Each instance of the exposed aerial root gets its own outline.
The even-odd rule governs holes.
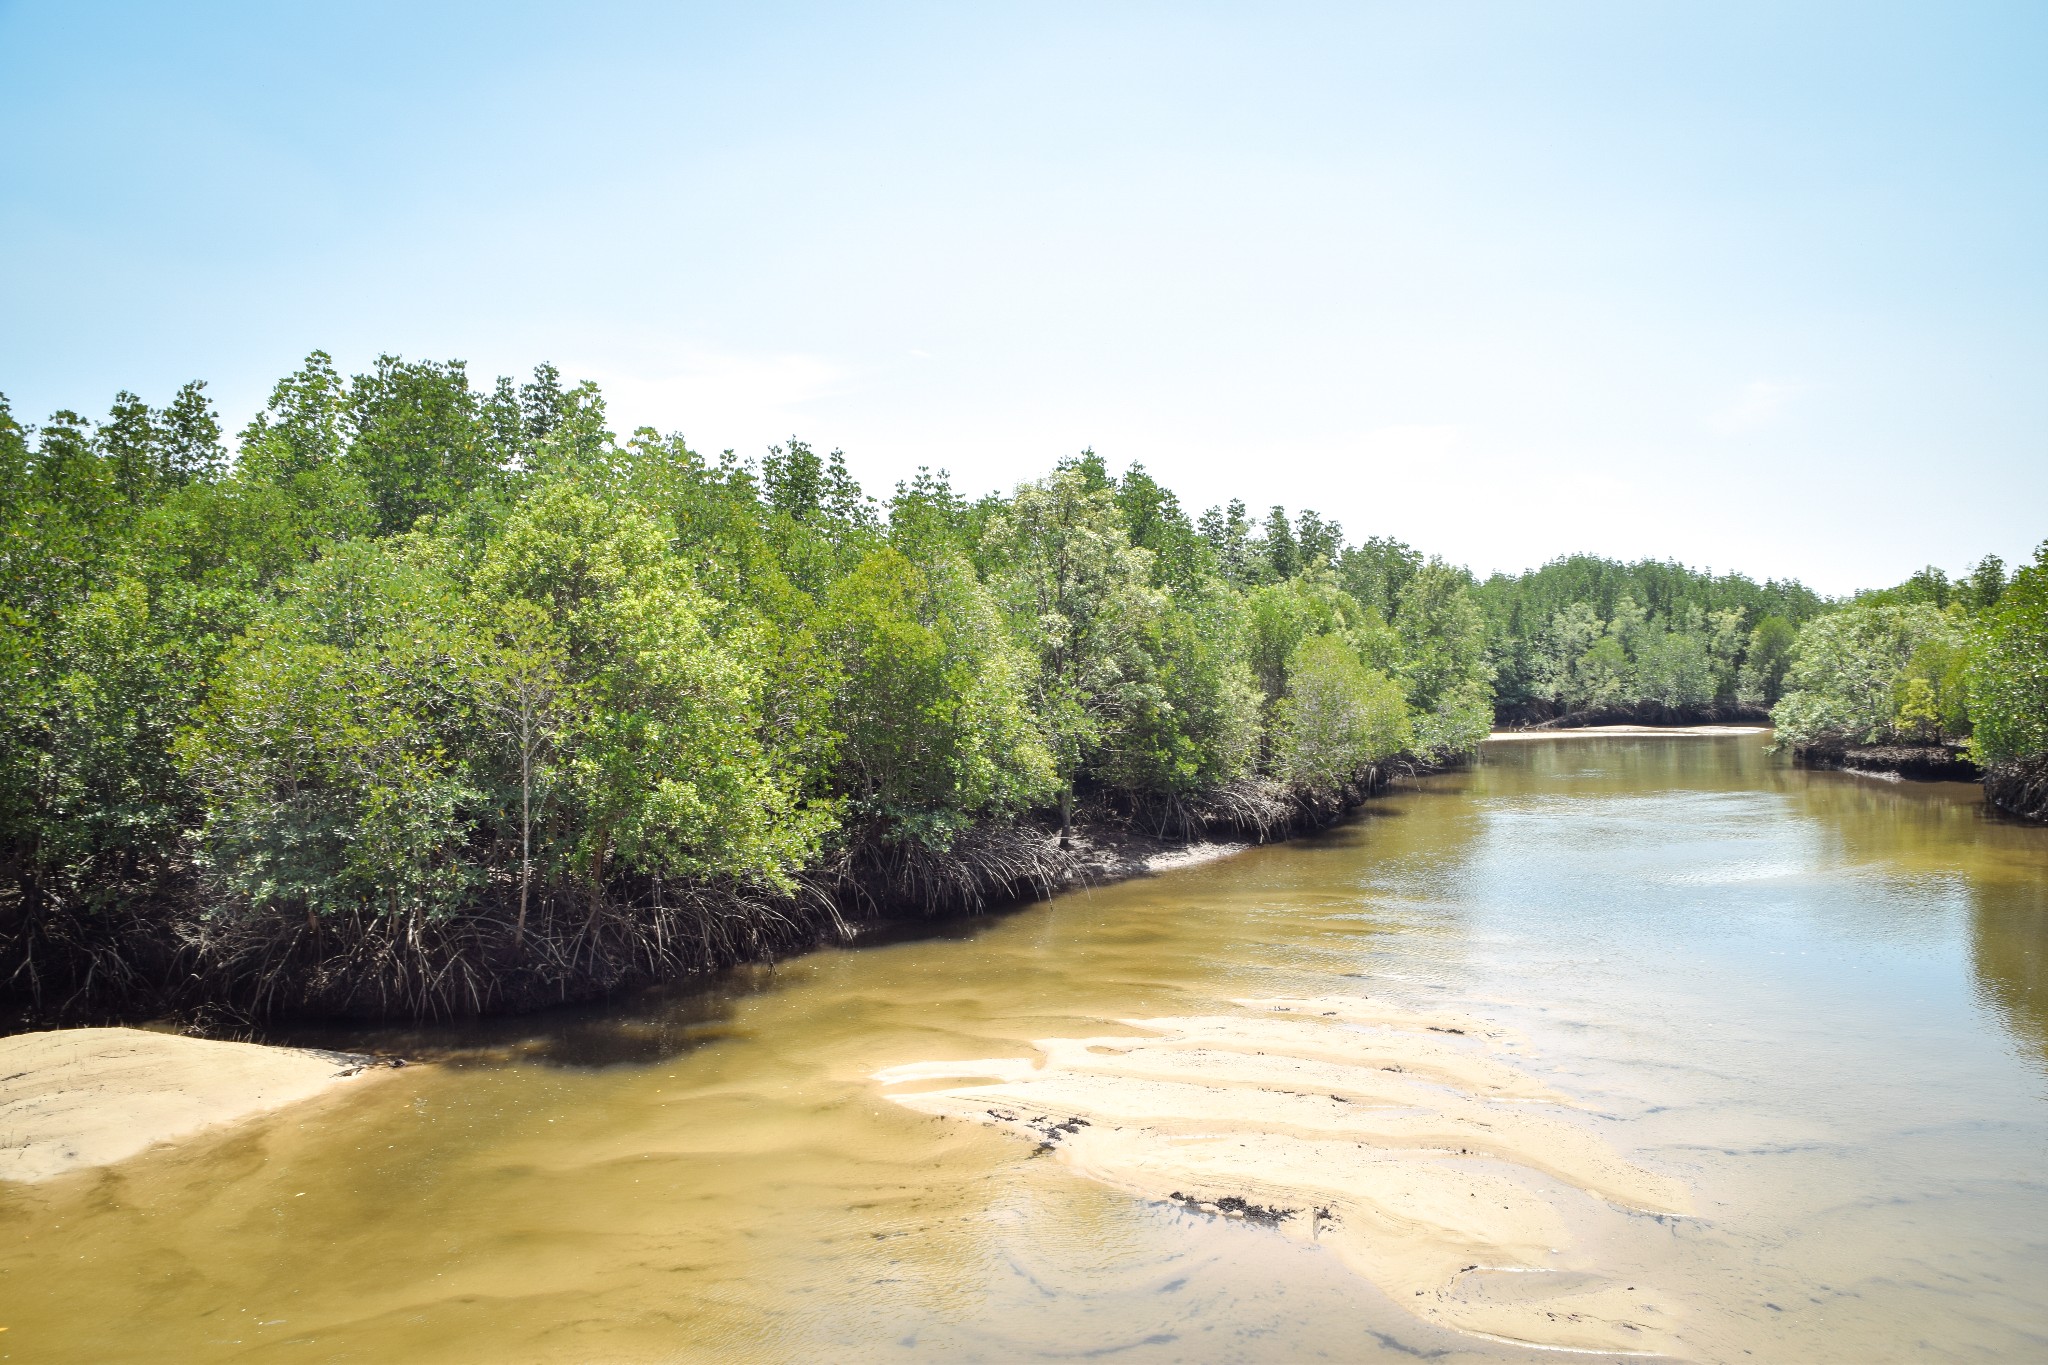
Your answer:
[[[442,1017],[532,1009],[795,952],[852,935],[852,922],[899,914],[971,913],[1089,883],[1145,873],[1163,854],[1158,841],[1225,837],[1260,842],[1330,825],[1386,782],[1391,768],[1375,764],[1338,790],[1311,794],[1262,778],[1244,778],[1198,794],[1133,801],[1098,792],[1088,795],[1077,837],[1068,848],[1051,831],[1019,821],[974,825],[939,844],[872,833],[854,837],[785,892],[735,883],[679,884],[644,878],[532,886],[522,918],[514,888],[500,878],[469,907],[436,916],[413,908],[359,906],[325,913],[211,897],[201,879],[186,875],[177,904],[121,902],[122,909],[86,909],[53,898],[30,915],[19,898],[0,901],[0,980],[23,1005],[20,1022],[119,1018],[168,1010],[203,1013],[236,1034],[277,1016]],[[1131,851],[1151,840],[1146,857]]]

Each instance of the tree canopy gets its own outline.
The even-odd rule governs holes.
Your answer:
[[[2048,550],[2010,578],[1995,557],[1954,578],[1936,569],[1843,604],[1795,584],[1579,556],[1487,582],[1389,537],[1355,541],[1320,513],[1234,500],[1193,515],[1141,465],[1117,473],[1089,450],[1006,492],[969,496],[929,469],[877,500],[857,484],[843,455],[791,438],[751,462],[648,429],[617,438],[594,385],[567,385],[552,367],[475,390],[463,364],[385,357],[350,377],[319,351],[279,384],[229,452],[202,384],[185,385],[159,409],[124,391],[98,422],[66,410],[25,428],[0,401],[0,962],[19,991],[82,998],[154,976],[253,1007],[404,1012],[536,1003],[809,941],[852,904],[973,905],[988,889],[1028,886],[1075,815],[1183,832],[1231,820],[1258,830],[1340,808],[1396,763],[1439,764],[1471,751],[1495,721],[1621,707],[1680,713],[1769,706],[1790,741],[1961,743],[1989,762],[2048,750]]]
[[[700,455],[676,435],[610,432],[601,394],[548,368],[477,390],[462,363],[383,358],[350,377],[319,351],[279,384],[228,454],[202,385],[188,385],[159,410],[124,392],[100,422],[66,411],[27,429],[0,405],[0,669],[0,858],[0,965],[28,989],[76,989],[152,952],[220,993],[283,1008],[457,1009],[569,994],[796,941],[838,916],[844,888],[871,873],[902,892],[924,870],[986,858],[996,881],[1029,869],[1030,829],[1060,826],[1074,810],[1161,826],[1340,801],[1394,761],[1441,761],[1471,748],[1490,724],[1486,627],[1467,574],[1387,540],[1355,544],[1318,513],[1215,508],[1197,518],[1141,466],[1117,474],[1088,450],[1008,492],[969,498],[928,470],[878,502],[858,486],[841,455],[792,438],[753,461]],[[945,882],[969,901],[976,873]]]

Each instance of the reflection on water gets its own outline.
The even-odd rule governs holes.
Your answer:
[[[2009,882],[1977,890],[1973,898],[1971,932],[1972,964],[1982,988],[1982,997],[2021,1044],[2030,1050],[2044,1074],[2048,1072],[2048,879],[2021,866]]]
[[[1693,1188],[1698,1220],[1628,1220],[1596,1250],[1665,1294],[1688,1352],[1702,1360],[2048,1359],[2048,832],[1987,816],[1972,788],[1888,783],[1784,767],[1757,738],[1572,740],[1492,746],[1479,768],[1418,783],[1332,834],[1225,862],[775,966],[613,1007],[450,1030],[320,1033],[305,1040],[449,1059],[222,1134],[0,1198],[0,1357],[43,1360],[1245,1359],[1551,1359],[1422,1325],[1315,1247],[1095,1185],[1010,1137],[906,1111],[877,1094],[873,1072],[911,1061],[1028,1055],[1030,1039],[1118,1033],[1117,1019],[1212,1012],[1236,997],[1351,993],[1478,1015],[1522,1033],[1544,1082],[1579,1099],[1602,1141]]]

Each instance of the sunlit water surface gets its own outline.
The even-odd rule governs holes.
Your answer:
[[[882,1099],[869,1075],[903,1061],[1029,1054],[1029,1039],[1116,1031],[1106,1020],[1215,1010],[1234,997],[1356,992],[1479,1015],[1523,1032],[1547,1081],[1589,1105],[1584,1121],[1634,1161],[1690,1183],[1701,1218],[1637,1221],[1594,1258],[1669,1295],[1691,1356],[1713,1361],[2048,1360],[2048,831],[1988,815],[1972,787],[1901,784],[1787,768],[1755,737],[1570,740],[1490,745],[1479,767],[1398,790],[1332,834],[1211,865],[730,976],[711,989],[443,1033],[298,1035],[448,1058],[250,1125],[41,1186],[0,1189],[0,1357],[35,1361],[1284,1360],[1556,1360],[1420,1324],[1317,1247],[1098,1186],[1007,1135],[914,1114]]]

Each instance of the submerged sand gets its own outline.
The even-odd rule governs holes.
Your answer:
[[[295,1049],[205,1040],[130,1028],[79,1028],[0,1037],[0,1180],[39,1181],[79,1168],[112,1164],[156,1144],[313,1097],[364,1071],[367,1059]]]
[[[1768,733],[1772,727],[1760,725],[1654,726],[1632,724],[1608,725],[1544,730],[1498,731],[1487,735],[1486,742],[1542,740],[1619,736],[1647,736],[1677,738],[1738,736]]]
[[[1474,1019],[1406,1010],[1363,998],[1244,1001],[1230,1014],[1118,1021],[1148,1036],[1040,1039],[1036,1058],[914,1063],[876,1073],[894,1101],[917,1111],[1012,1130],[1087,1175],[1137,1194],[1214,1214],[1271,1223],[1289,1236],[1327,1246],[1401,1305],[1432,1322],[1489,1338],[1563,1350],[1658,1353],[1674,1344],[1672,1317],[1651,1285],[1617,1280],[1574,1245],[1581,1230],[1603,1218],[1687,1213],[1691,1205],[1684,1185],[1624,1161],[1571,1113],[1571,1102],[1516,1064],[1516,1040]]]

